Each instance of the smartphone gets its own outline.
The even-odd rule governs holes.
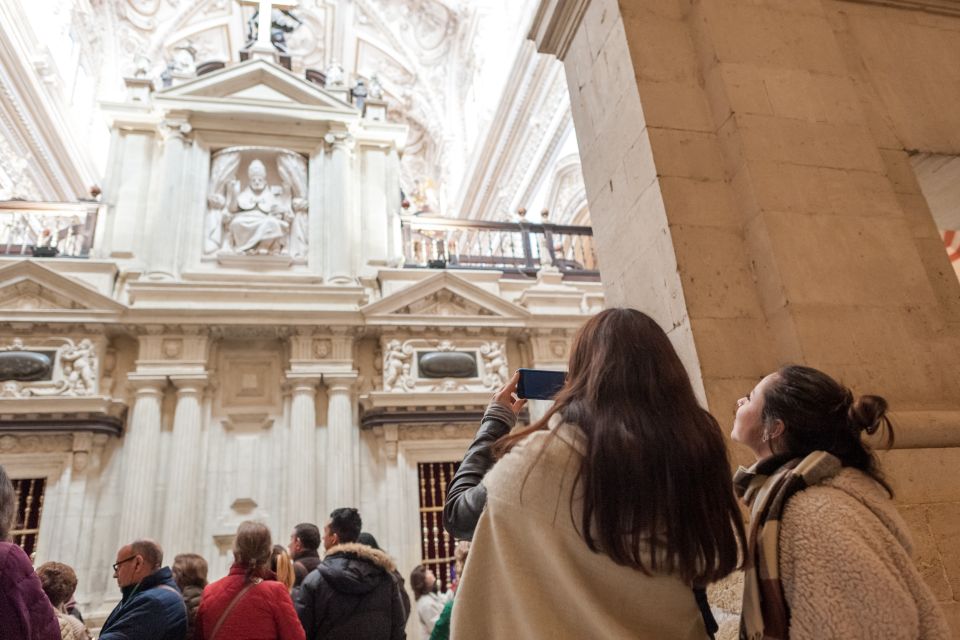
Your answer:
[[[518,398],[545,400],[552,400],[557,394],[565,383],[566,373],[562,371],[553,371],[519,368],[520,376],[517,388],[517,394]]]

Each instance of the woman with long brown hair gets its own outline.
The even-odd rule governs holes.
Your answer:
[[[198,554],[192,553],[176,554],[172,568],[173,577],[182,594],[187,610],[188,629],[184,640],[194,640],[195,636],[196,615],[202,597],[203,591],[207,585],[208,566],[206,560]]]
[[[271,534],[267,526],[259,522],[247,521],[239,525],[234,543],[234,563],[226,577],[205,587],[197,613],[194,639],[199,640],[305,640],[305,633],[296,614],[287,586],[277,581],[269,566],[272,550]]]
[[[594,316],[577,333],[569,360],[567,380],[547,414],[533,425],[500,438],[491,450],[491,438],[506,431],[488,428],[493,420],[509,429],[524,404],[514,397],[517,376],[495,396],[477,438],[449,489],[445,525],[458,537],[468,537],[479,510],[470,555],[459,587],[452,628],[454,638],[561,638],[704,639],[708,635],[692,589],[722,578],[737,568],[743,540],[741,516],[732,488],[724,438],[715,419],[698,402],[685,369],[663,330],[647,315],[632,309],[609,309]],[[491,452],[500,458],[485,476],[476,459],[490,459]]]
[[[943,614],[912,560],[909,529],[892,502],[892,491],[864,437],[885,429],[889,445],[894,440],[885,398],[871,394],[855,398],[851,391],[823,372],[806,366],[790,365],[767,376],[738,402],[731,439],[751,448],[759,460],[748,469],[740,468],[735,477],[735,487],[751,511],[750,556],[746,571],[740,637],[805,640],[841,638],[845,640],[900,639],[943,640],[952,637]]]

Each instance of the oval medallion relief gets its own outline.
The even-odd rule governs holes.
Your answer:
[[[28,351],[9,351],[0,353],[0,380],[32,381],[44,379],[49,377],[52,369],[52,359],[44,353]]]
[[[477,376],[477,365],[474,353],[450,351],[438,352],[421,352],[418,357],[418,363],[420,378],[469,378]]]

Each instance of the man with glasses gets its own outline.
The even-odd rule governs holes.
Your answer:
[[[187,629],[187,612],[180,592],[174,580],[170,567],[162,567],[163,552],[158,544],[150,540],[139,540],[121,548],[113,565],[114,576],[123,594],[120,602],[107,618],[99,636],[100,640],[183,640]]]

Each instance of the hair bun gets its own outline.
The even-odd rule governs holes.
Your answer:
[[[848,412],[848,420],[851,426],[858,431],[864,431],[872,436],[877,431],[881,423],[885,420],[888,407],[887,401],[883,397],[872,395],[863,395],[850,405]]]

